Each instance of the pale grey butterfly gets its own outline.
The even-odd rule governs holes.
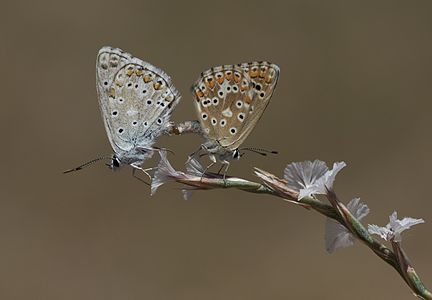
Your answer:
[[[202,132],[206,140],[201,149],[206,150],[212,162],[206,169],[218,162],[226,166],[224,177],[228,169],[230,160],[239,159],[242,154],[239,150],[251,150],[265,155],[266,150],[253,148],[238,149],[251,132],[261,117],[268,104],[276,86],[280,71],[277,65],[266,62],[252,62],[235,65],[227,65],[214,67],[202,73],[192,87],[192,92],[195,98],[195,104]],[[268,151],[274,153],[275,151]]]
[[[146,159],[150,158],[157,148],[153,147],[156,140],[169,126],[169,119],[180,98],[180,94],[173,85],[170,77],[160,69],[117,48],[104,47],[99,50],[96,63],[96,81],[99,103],[105,128],[114,153],[108,158],[112,161],[108,166],[113,170],[125,164],[132,166],[134,171],[138,169],[145,172],[151,169],[143,169],[141,166]],[[65,171],[65,173],[78,170],[94,162],[109,157],[101,157],[76,168]]]

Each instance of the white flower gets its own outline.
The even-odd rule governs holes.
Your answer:
[[[368,225],[368,230],[370,234],[375,234],[388,241],[392,241],[399,242],[401,241],[401,233],[406,230],[415,225],[419,224],[424,223],[424,219],[417,219],[408,217],[401,220],[397,220],[397,212],[393,212],[393,214],[389,217],[390,221],[385,227],[381,227],[373,224]]]
[[[330,253],[334,252],[336,249],[348,247],[354,245],[354,237],[348,230],[348,229],[338,222],[331,218],[327,218],[325,228],[325,244],[326,250]],[[347,208],[356,219],[360,220],[364,218],[370,211],[367,205],[360,202],[360,198],[354,198],[347,204]]]
[[[155,194],[158,187],[171,180],[174,180],[180,178],[184,178],[184,173],[177,171],[172,167],[167,158],[167,152],[165,151],[159,151],[160,156],[161,158],[156,171],[152,179],[151,188],[151,195]]]
[[[308,161],[292,163],[287,166],[284,171],[284,178],[288,181],[287,186],[292,189],[299,191],[299,195],[298,200],[316,194],[326,194],[328,189],[332,189],[335,177],[342,168],[346,166],[345,162],[340,162],[334,163],[332,170],[329,170],[325,163],[316,159],[314,162]]]

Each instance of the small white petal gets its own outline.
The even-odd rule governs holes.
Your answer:
[[[324,184],[328,189],[332,189],[333,187],[334,182],[335,178],[339,171],[343,169],[346,165],[346,163],[344,162],[337,162],[333,164],[333,169],[326,172],[326,173],[324,176]]]
[[[363,218],[369,214],[370,210],[366,204],[360,202],[360,198],[354,198],[347,204],[347,208],[353,215],[353,216],[359,220],[363,219]]]
[[[391,229],[394,234],[394,239],[397,243],[401,241],[401,233],[406,230],[410,228],[412,226],[419,224],[424,223],[424,219],[418,219],[407,217],[401,220],[397,220],[397,212],[395,212],[389,217],[390,221],[387,227]]]
[[[320,177],[313,182],[311,182],[311,185],[304,188],[300,190],[298,200],[301,200],[302,198],[310,196],[314,194],[326,194],[328,189],[332,189],[335,178],[339,171],[346,166],[345,162],[334,163],[332,170],[328,170]]]
[[[182,189],[183,197],[185,200],[189,200],[192,196],[192,190],[190,189]]]
[[[374,234],[379,235],[382,239],[387,240],[388,240],[390,236],[392,236],[393,233],[392,232],[389,228],[383,227],[378,226],[373,224],[369,224],[368,227],[368,231],[370,234]]]
[[[154,195],[159,186],[163,185],[165,183],[173,178],[175,178],[183,175],[179,172],[174,169],[169,162],[167,158],[167,154],[166,151],[159,151],[160,156],[161,158],[156,171],[152,179],[151,188],[151,195]]]
[[[401,242],[402,239],[401,234],[404,231],[415,225],[419,224],[424,223],[424,219],[417,219],[408,217],[401,220],[397,219],[397,212],[393,212],[389,218],[390,222],[384,227],[380,227],[376,225],[369,225],[368,228],[369,233],[378,235],[386,240],[392,240],[396,242]]]
[[[345,227],[338,222],[330,218],[327,218],[325,228],[325,245],[327,252],[331,253],[340,248],[343,248],[351,246],[354,244],[354,238],[348,231]]]
[[[328,171],[328,167],[326,165],[323,161],[316,160],[314,161],[295,162],[288,165],[287,166],[284,171],[284,179],[288,181],[287,186],[292,189],[298,191],[301,189],[306,189],[312,185]]]
[[[326,250],[331,253],[340,248],[348,247],[353,245],[355,239],[353,235],[342,225],[338,222],[331,218],[327,218],[326,222],[325,231],[325,242]],[[363,218],[369,213],[369,209],[366,204],[361,203],[359,198],[354,198],[347,204],[347,208],[359,221]]]

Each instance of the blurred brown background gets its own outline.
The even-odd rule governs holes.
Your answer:
[[[0,210],[0,299],[290,299],[345,299],[349,293],[350,299],[411,299],[411,292],[397,273],[362,244],[328,255],[323,246],[323,217],[274,198],[230,190],[195,192],[191,201],[184,201],[176,184],[165,185],[151,198],[148,188],[131,177],[129,167],[115,174],[100,163],[79,173],[63,175],[64,170],[111,151],[100,116],[95,89],[95,60],[98,49],[105,45],[119,47],[166,70],[184,97],[173,116],[175,122],[196,118],[189,87],[201,72],[210,66],[266,59],[281,66],[280,81],[267,111],[245,145],[280,150],[280,156],[265,158],[252,154],[233,164],[229,174],[254,179],[251,168],[255,165],[280,175],[288,162],[319,158],[330,163],[343,160],[349,165],[336,180],[336,189],[344,202],[359,195],[372,209],[365,223],[386,224],[391,211],[397,210],[401,216],[423,217],[427,222],[404,235],[404,246],[425,284],[432,289],[431,250],[432,212],[431,187],[432,26],[431,1],[178,1],[3,1],[0,20],[2,65],[0,122],[2,127]],[[202,140],[194,136],[160,138],[158,145],[176,150],[170,160],[179,170],[188,155]]]

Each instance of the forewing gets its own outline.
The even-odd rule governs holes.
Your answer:
[[[192,91],[195,97],[195,104],[201,125],[208,139],[217,140],[222,146],[232,150],[236,149],[246,138],[254,127],[264,111],[268,103],[277,81],[279,71],[278,67],[266,62],[259,63],[250,63],[235,65],[227,65],[212,68],[202,73],[200,77],[192,87]]]
[[[97,85],[101,110],[108,137],[115,152],[122,151],[129,151],[138,146],[145,147],[151,147],[156,137],[161,134],[163,127],[168,121],[173,109],[180,99],[180,95],[172,84],[170,77],[161,70],[148,63],[133,57],[119,49],[104,47],[99,52],[97,60]]]

